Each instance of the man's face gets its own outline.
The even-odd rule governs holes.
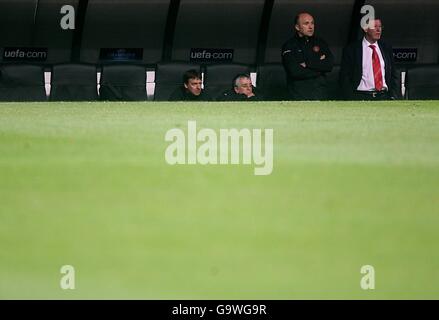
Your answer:
[[[301,14],[298,20],[298,24],[295,25],[295,28],[299,35],[299,36],[303,37],[304,36],[311,37],[314,35],[315,27],[314,23],[314,19],[311,15],[304,13],[306,14]]]
[[[201,79],[195,78],[190,78],[187,83],[184,84],[184,87],[195,96],[199,96],[201,93],[201,86],[202,82]]]
[[[366,38],[374,42],[380,40],[382,33],[382,24],[381,20],[373,20],[375,21],[371,21],[373,28],[367,28],[365,32],[366,34]]]
[[[243,94],[249,97],[253,96],[253,89],[251,79],[247,78],[240,78],[238,81],[237,86],[234,87],[235,92],[239,94]]]

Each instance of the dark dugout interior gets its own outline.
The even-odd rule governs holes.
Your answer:
[[[336,65],[340,64],[343,48],[350,42],[361,36],[359,24],[361,18],[360,9],[365,4],[373,5],[378,16],[382,18],[384,26],[383,39],[399,50],[399,66],[403,73],[412,68],[423,67],[439,64],[439,0],[406,0],[229,0],[0,0],[0,63],[6,63],[5,48],[44,48],[48,54],[37,64],[43,65],[48,72],[51,66],[64,63],[86,63],[96,65],[99,72],[101,66],[112,62],[102,49],[112,49],[123,48],[133,50],[128,53],[136,58],[125,63],[143,64],[148,72],[147,81],[152,84],[157,64],[174,61],[203,64],[203,49],[213,49],[218,51],[217,55],[227,57],[232,52],[230,63],[248,65],[252,72],[256,72],[259,66],[266,64],[277,64],[281,62],[280,47],[291,36],[294,18],[298,12],[305,11],[312,13],[316,21],[316,34],[325,39],[334,54]],[[76,10],[75,30],[64,30],[59,26],[63,14],[59,11],[63,5],[70,5]],[[201,60],[194,62],[197,52]]]

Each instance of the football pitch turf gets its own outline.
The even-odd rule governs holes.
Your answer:
[[[439,299],[439,102],[398,101],[394,102],[290,102],[220,103],[0,103],[0,299],[46,299],[301,299]],[[165,160],[165,133],[173,127],[187,131],[188,120],[196,120],[198,128],[250,128],[272,128],[274,132],[274,162],[272,175],[254,176],[254,165],[168,165]],[[68,264],[75,268],[75,290],[62,290],[60,267]],[[363,265],[373,266],[375,273],[375,290],[363,290],[360,285]]]

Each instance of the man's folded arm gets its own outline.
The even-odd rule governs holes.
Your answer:
[[[315,78],[319,76],[320,72],[304,67],[300,65],[301,62],[297,61],[291,51],[287,50],[283,52],[282,57],[283,64],[285,69],[288,74],[292,79],[301,80]]]
[[[308,67],[313,70],[324,73],[332,71],[334,64],[334,57],[328,46],[326,44],[322,44],[321,52],[320,57],[316,53],[316,57],[310,60],[308,64]]]

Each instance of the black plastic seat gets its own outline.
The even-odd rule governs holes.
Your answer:
[[[0,65],[0,101],[15,101],[19,102],[26,101],[46,101],[47,99],[45,88],[44,70],[43,67],[35,65],[18,65],[13,64],[9,65]]]
[[[433,65],[431,66],[427,66],[417,67],[413,69],[409,69],[407,72],[405,84],[406,88],[406,96],[411,100],[432,100],[439,99],[439,65]]]
[[[100,84],[100,100],[117,101],[142,101],[147,100],[146,83],[146,67],[139,65],[108,65],[103,66]]]
[[[98,99],[97,86],[97,77],[96,68],[94,65],[82,64],[62,64],[53,66],[51,80],[51,89],[50,100],[55,101],[92,101]]]
[[[288,100],[288,93],[287,89],[286,76],[283,65],[280,63],[268,63],[259,66],[257,70],[257,90],[258,92],[264,100],[275,101]]]

